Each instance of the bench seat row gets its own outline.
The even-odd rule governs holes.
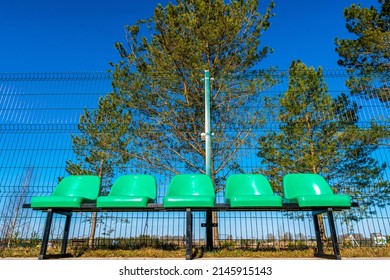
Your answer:
[[[351,207],[351,201],[349,196],[345,195],[334,194],[331,188],[324,178],[317,174],[288,174],[283,179],[283,197],[275,194],[269,182],[265,176],[260,174],[235,174],[227,178],[225,193],[225,201],[232,208],[282,208],[284,203],[294,203],[301,207]],[[80,208],[83,203],[96,202],[96,208],[146,208],[151,203],[155,202],[157,194],[157,187],[155,178],[150,175],[125,175],[118,178],[114,183],[108,195],[104,196],[99,196],[101,184],[100,177],[91,175],[71,175],[63,179],[56,187],[50,196],[39,196],[31,198],[31,208],[35,209],[50,208]],[[215,193],[212,181],[209,177],[203,174],[183,174],[174,176],[170,182],[166,195],[163,199],[163,207],[168,208],[210,208],[215,206]]]

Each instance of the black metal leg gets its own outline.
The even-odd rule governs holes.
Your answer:
[[[213,227],[212,214],[213,214],[212,210],[206,210],[206,249],[210,251],[213,250]]]
[[[41,260],[46,258],[46,255],[48,244],[50,232],[52,221],[53,215],[53,211],[52,209],[48,209],[47,212],[47,216],[44,231],[43,237],[41,245],[40,253],[38,259],[40,259]]]
[[[68,212],[54,212],[53,209],[48,209],[47,212],[47,216],[41,246],[40,253],[38,259],[43,260],[41,259],[56,258],[70,257],[72,255],[66,253],[67,244],[69,235],[70,226],[72,214]],[[54,213],[67,216],[66,217],[66,219],[64,231],[62,242],[61,250],[61,254],[57,254],[47,255],[47,251],[50,234],[51,227]]]
[[[323,255],[323,249],[321,237],[319,224],[318,217],[319,214],[317,213],[313,213],[313,221],[314,223],[315,233],[317,244],[317,254],[319,255]]]
[[[190,208],[187,208],[186,211],[186,260],[191,260],[192,258],[192,213]]]
[[[67,244],[69,235],[70,224],[71,222],[72,213],[67,213],[66,215],[66,219],[64,231],[62,242],[61,253],[62,255],[66,255]]]
[[[337,234],[336,232],[334,219],[332,210],[330,207],[327,212],[330,230],[331,235],[332,243],[334,254],[336,259],[341,260],[341,256],[337,238]]]
[[[341,256],[337,240],[337,234],[335,228],[334,220],[332,211],[333,211],[332,207],[327,209],[322,209],[317,211],[313,211],[313,218],[315,230],[317,245],[317,250],[319,250],[315,254],[316,257],[332,259],[341,259]],[[319,215],[324,213],[326,212],[328,216],[328,220],[330,229],[333,248],[334,254],[325,254],[323,250],[323,246],[321,238],[318,216]]]

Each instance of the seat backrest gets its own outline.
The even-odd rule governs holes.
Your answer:
[[[329,185],[323,177],[317,174],[289,174],[284,176],[283,181],[284,198],[288,199],[292,199],[300,195],[323,195],[334,194]]]
[[[250,195],[272,195],[274,194],[271,186],[267,179],[264,175],[260,174],[235,174],[228,177],[226,185],[225,194],[225,198],[228,199],[233,196]]]
[[[55,189],[52,195],[55,196],[76,196],[84,198],[84,199],[93,200],[97,199],[100,189],[100,177],[92,175],[72,175],[66,177],[62,179]]]
[[[147,197],[152,200],[156,199],[157,188],[156,185],[156,181],[154,177],[150,175],[125,175],[118,178],[115,182],[110,191],[109,195],[124,196],[140,196]]]
[[[172,178],[168,187],[167,196],[186,196],[190,195],[195,196],[211,196],[215,197],[214,187],[211,179],[209,176],[202,174],[180,174],[182,175],[177,175]]]

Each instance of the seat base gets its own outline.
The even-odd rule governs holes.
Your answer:
[[[184,208],[199,207],[214,207],[215,199],[215,197],[209,196],[166,196],[168,197],[164,197],[164,199],[163,203],[164,207]]]
[[[72,196],[42,196],[38,197],[33,197],[31,200],[31,208],[80,208],[81,204],[82,200],[83,201],[82,197]]]
[[[301,207],[351,207],[351,201],[349,196],[347,195],[336,195],[330,194],[332,195],[302,195],[298,196],[294,199],[289,200],[289,202],[296,203]]]
[[[230,206],[234,208],[235,207],[282,207],[282,199],[280,196],[272,195],[260,195],[262,196],[250,195],[252,196],[246,195],[248,196],[231,196],[229,200]]]
[[[99,208],[138,208],[143,207],[141,208],[146,208],[149,200],[149,198],[145,196],[136,197],[122,196],[116,196],[112,195],[112,196],[108,195],[110,196],[98,197],[96,206]]]

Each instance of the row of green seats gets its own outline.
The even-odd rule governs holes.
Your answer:
[[[288,174],[283,179],[284,197],[275,195],[266,177],[260,174],[236,174],[230,176],[227,180],[225,192],[225,201],[233,208],[252,207],[279,208],[283,207],[283,203],[295,203],[302,207],[351,207],[350,197],[346,195],[336,195],[322,176],[315,174]],[[69,176],[63,179],[57,186],[51,196],[41,196],[31,198],[31,208],[80,208],[82,203],[91,202],[96,202],[96,208],[142,208],[155,201],[157,190],[155,177],[148,175],[125,175],[118,178],[115,182],[107,196],[99,196],[100,180],[98,176],[83,175],[79,176]],[[202,174],[184,174],[174,176],[169,185],[167,193],[163,200],[163,206],[167,208],[199,208],[215,206],[215,196],[214,187],[210,177]]]
[[[229,177],[226,184],[225,197],[227,203],[232,207],[282,207],[284,203],[290,203],[297,204],[301,207],[351,207],[351,198],[347,195],[338,195],[334,194],[331,188],[324,178],[317,174],[289,174],[284,176],[283,181],[283,187],[284,197],[274,194],[271,186],[266,177],[260,174],[237,174]]]

